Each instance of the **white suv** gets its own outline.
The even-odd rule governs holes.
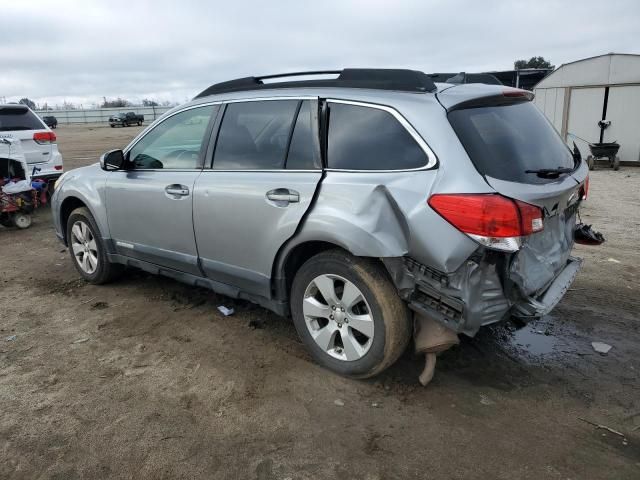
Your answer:
[[[29,173],[35,178],[42,178],[51,183],[63,173],[63,164],[62,157],[57,147],[55,133],[32,111],[26,105],[16,104],[0,105],[0,138],[8,138],[14,140],[20,140],[22,149],[26,160],[31,171]]]

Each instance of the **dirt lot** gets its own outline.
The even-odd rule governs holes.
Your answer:
[[[53,231],[48,208],[39,211],[30,230],[0,229],[0,478],[101,478],[396,479],[415,478],[640,479],[640,253],[640,169],[624,168],[619,172],[593,171],[590,198],[583,210],[583,219],[601,229],[609,240],[601,247],[578,247],[586,265],[568,294],[552,315],[515,332],[513,324],[490,328],[440,357],[435,380],[426,390],[416,384],[421,362],[408,352],[392,369],[370,381],[351,381],[321,369],[309,359],[290,322],[260,308],[142,273],[130,271],[116,284],[98,287],[82,283]],[[56,131],[67,169],[93,163],[104,150],[124,146],[139,128],[61,127]],[[604,341],[614,347],[606,356],[593,352],[591,341]],[[222,304],[236,307],[236,315],[224,318],[215,308]],[[598,428],[582,419],[620,431],[626,438]]]

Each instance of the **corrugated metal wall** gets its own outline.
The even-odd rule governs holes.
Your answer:
[[[55,116],[60,124],[98,123],[107,123],[110,116],[119,113],[133,112],[144,115],[145,119],[145,123],[150,123],[157,118],[173,107],[136,107],[114,108],[86,109],[82,110],[78,109],[70,110],[49,110],[45,111],[39,110],[34,111],[40,116]]]
[[[640,161],[640,55],[608,54],[581,60],[563,65],[540,82],[534,90],[535,96],[535,103],[569,144],[575,141],[584,156],[591,154],[587,142],[597,143],[600,139],[600,130],[598,123],[602,118],[605,96],[605,88],[609,89],[606,113],[606,120],[611,121],[611,126],[604,131],[603,142],[617,141],[620,145],[619,156],[622,161]]]

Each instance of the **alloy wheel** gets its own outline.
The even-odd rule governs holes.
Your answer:
[[[98,266],[98,254],[96,241],[93,233],[91,229],[84,221],[78,220],[73,225],[71,232],[71,247],[75,258],[82,271],[90,275],[94,273]]]
[[[340,276],[331,274],[323,274],[312,280],[306,288],[303,301],[303,312],[306,326],[316,344],[327,354],[337,359],[345,361],[353,361],[361,359],[369,350],[372,344],[374,335],[374,319],[370,308],[364,296],[354,283]]]

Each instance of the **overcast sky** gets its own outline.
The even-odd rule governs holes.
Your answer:
[[[12,102],[25,97],[52,105],[67,101],[89,105],[100,102],[103,96],[126,98],[136,102],[143,98],[183,102],[212,83],[243,76],[304,70],[350,67],[406,67],[431,72],[480,71],[510,69],[515,59],[541,55],[556,65],[608,52],[640,53],[640,0],[496,1],[359,0],[289,1],[266,0],[244,1],[80,0],[72,1],[0,0],[2,23],[0,30],[0,97]]]

